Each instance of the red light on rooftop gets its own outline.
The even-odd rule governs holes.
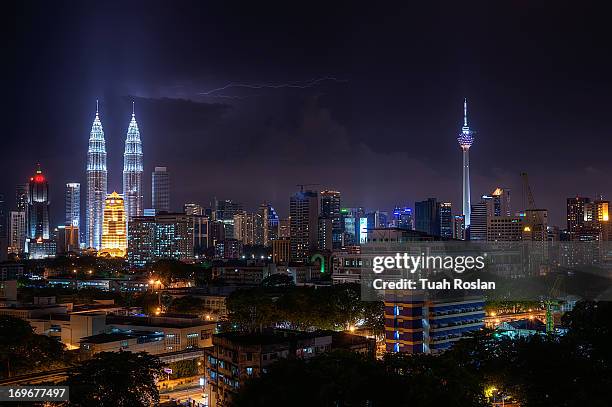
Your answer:
[[[45,180],[44,176],[42,175],[37,175],[34,177],[34,181],[38,183],[44,182]]]

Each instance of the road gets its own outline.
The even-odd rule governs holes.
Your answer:
[[[201,386],[194,386],[194,387],[166,392],[160,392],[160,401],[172,400],[172,399],[176,400],[180,402],[185,402],[190,398],[203,406],[207,405],[206,399],[202,398],[202,390]]]

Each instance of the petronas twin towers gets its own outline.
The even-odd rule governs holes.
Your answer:
[[[107,193],[107,176],[106,151],[104,133],[98,110],[98,106],[96,101],[96,114],[91,129],[87,157],[87,194],[86,217],[86,242],[88,247],[100,249],[101,244],[104,204]],[[125,143],[123,177],[123,189],[125,208],[125,217],[129,220],[131,216],[138,216],[143,214],[142,176],[143,170],[143,155],[139,129],[135,118],[134,105],[131,120],[129,124]]]

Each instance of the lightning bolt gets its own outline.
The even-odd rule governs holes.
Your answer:
[[[276,84],[272,83],[242,83],[232,82],[220,87],[198,93],[199,95],[204,96],[225,98],[234,99],[242,99],[245,97],[216,94],[219,92],[226,90],[235,88],[256,89],[274,89],[291,88],[304,89],[316,86],[322,82],[328,81],[344,83],[349,81],[344,79],[339,79],[335,77],[320,77],[322,78],[312,79],[308,81],[302,81]]]

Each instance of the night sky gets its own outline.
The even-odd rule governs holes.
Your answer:
[[[107,142],[109,189],[121,192],[124,141],[134,99],[144,152],[145,207],[150,207],[151,172],[154,166],[167,166],[172,175],[172,207],[178,210],[186,200],[208,204],[213,198],[241,200],[249,210],[267,199],[286,217],[289,197],[299,183],[314,183],[343,192],[343,205],[385,210],[432,196],[451,201],[458,213],[461,199],[461,153],[456,141],[462,122],[462,100],[468,97],[470,126],[477,134],[471,151],[472,201],[499,186],[513,189],[513,209],[522,209],[520,172],[528,171],[537,206],[548,208],[553,222],[563,225],[566,198],[578,194],[612,196],[612,32],[608,13],[581,2],[535,2],[526,1],[432,2],[426,9],[411,2],[325,3],[204,2],[132,1],[21,2],[15,10],[4,61],[8,86],[3,124],[0,190],[13,207],[15,185],[26,181],[39,161],[51,184],[52,225],[63,224],[64,183],[80,182],[84,203],[87,144],[97,97]]]

